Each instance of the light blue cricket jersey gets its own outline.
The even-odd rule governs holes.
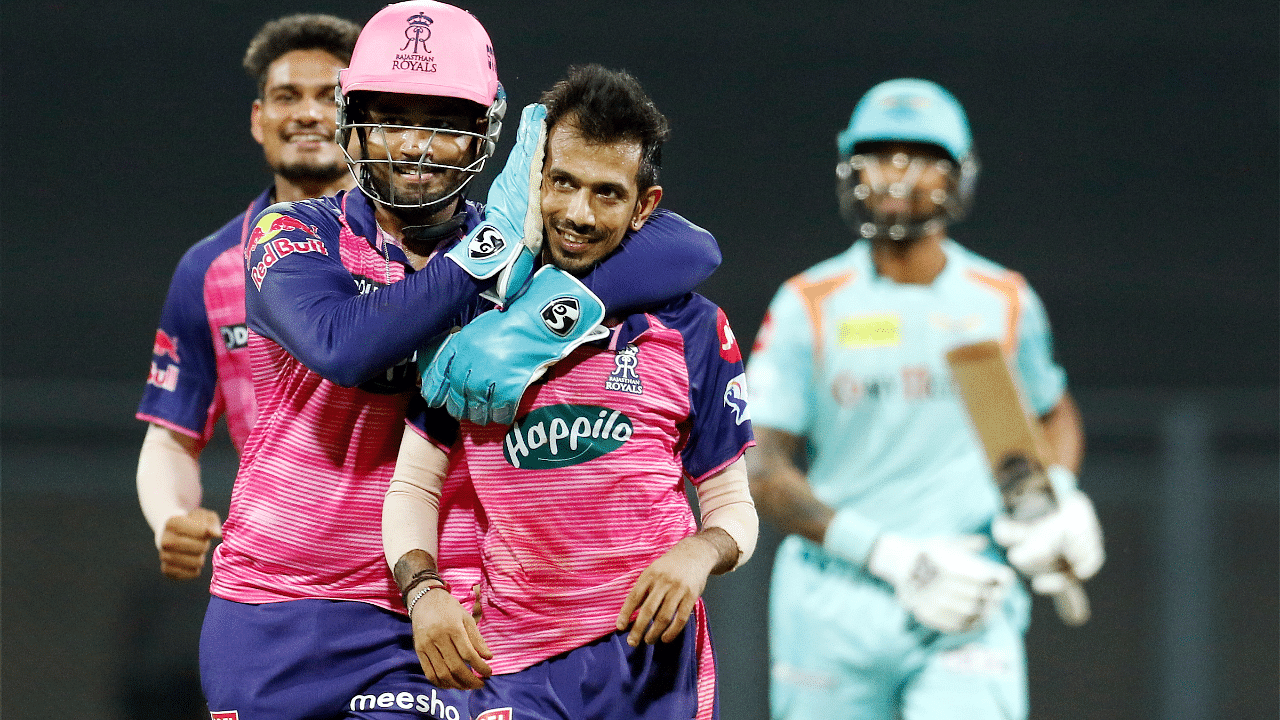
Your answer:
[[[810,463],[808,478],[818,498],[837,509],[854,508],[868,521],[851,530],[861,535],[853,545],[864,555],[881,529],[917,536],[972,532],[984,528],[1000,507],[998,491],[954,387],[944,354],[955,345],[997,339],[1012,357],[1030,408],[1040,415],[1055,407],[1065,389],[1065,371],[1053,360],[1051,331],[1041,301],[1020,276],[946,239],[946,267],[930,286],[899,284],[875,273],[869,241],[857,241],[849,250],[815,266],[784,284],[772,301],[747,367],[752,422],[806,438]]]

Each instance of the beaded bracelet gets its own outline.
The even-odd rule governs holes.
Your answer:
[[[442,582],[439,584],[429,584],[418,591],[407,604],[407,614],[412,621],[412,611],[418,600],[431,591],[435,589],[444,589],[448,592],[448,586]]]
[[[425,569],[417,572],[406,582],[402,591],[402,599],[405,605],[408,606],[409,594],[415,586],[424,581],[433,580],[447,586],[443,579],[435,569]]]

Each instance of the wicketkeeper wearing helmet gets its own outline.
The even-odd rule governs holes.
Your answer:
[[[483,291],[503,305],[522,292],[541,236],[525,232],[525,218],[537,197],[543,134],[537,111],[528,111],[512,154],[490,188],[487,207],[465,199],[465,188],[492,156],[506,107],[490,39],[477,19],[458,7],[427,0],[388,5],[361,30],[348,68],[339,75],[337,137],[358,187],[331,197],[272,205],[251,221],[244,261],[248,339],[259,418],[246,440],[221,543],[214,553],[211,598],[201,639],[201,675],[214,718],[466,718],[462,693],[432,687],[421,673],[405,613],[422,589],[449,584],[460,602],[470,603],[479,571],[474,494],[467,486],[445,486],[440,499],[440,555],[450,558],[445,576],[393,578],[382,556],[381,509],[409,412],[420,398],[414,352],[439,342],[461,310]],[[719,264],[719,252],[711,235],[675,216],[631,232],[624,247],[583,278],[576,303],[610,309],[644,306],[687,293]],[[467,400],[471,417],[490,421],[488,407],[512,404],[510,384],[489,390],[482,367],[464,377],[443,376],[439,381]],[[519,354],[531,374],[581,337],[565,337]],[[468,382],[487,389],[483,397],[468,392]]]
[[[1091,504],[1075,484],[1084,446],[1081,419],[1053,353],[1049,325],[1042,303],[1021,276],[962,247],[948,236],[949,225],[962,218],[972,198],[978,165],[965,112],[949,91],[922,79],[896,79],[875,86],[857,103],[848,127],[838,135],[837,194],[841,213],[857,236],[851,248],[785,282],[770,305],[746,370],[759,451],[749,470],[753,495],[762,515],[790,534],[777,549],[770,598],[771,710],[774,718],[911,720],[1027,718],[1028,708],[1023,642],[1030,600],[1013,571],[1025,573],[1038,593],[1061,591],[1063,561],[1080,580],[1095,575],[1104,560],[1101,532]],[[1057,458],[1050,474],[1061,502],[1058,510],[1030,524],[1007,519],[986,459],[953,388],[944,354],[952,347],[982,340],[999,341]]]

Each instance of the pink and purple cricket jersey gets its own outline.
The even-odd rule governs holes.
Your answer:
[[[746,404],[741,356],[723,312],[703,297],[691,294],[648,313],[631,315],[615,328],[607,347],[589,345],[578,348],[525,393],[516,422],[511,427],[462,424],[449,478],[470,478],[483,509],[484,523],[481,633],[495,656],[490,664],[496,675],[515,673],[614,633],[618,611],[640,573],[681,539],[698,531],[683,487],[687,476],[695,485],[734,462],[753,442]],[[698,633],[700,707],[710,708],[714,688],[714,670],[699,604]]]
[[[256,414],[249,360],[245,311],[243,246],[249,235],[253,220],[270,202],[270,188],[259,195],[244,212],[185,252],[174,273],[156,332],[147,384],[135,417],[197,439],[201,448],[210,440],[216,421],[225,414],[229,434],[237,451],[243,447]]]

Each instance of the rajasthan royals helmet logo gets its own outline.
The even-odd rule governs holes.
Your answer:
[[[484,226],[478,234],[469,242],[467,250],[469,257],[474,260],[484,260],[492,257],[506,247],[506,243],[500,232],[492,226]]]
[[[544,305],[540,313],[545,325],[551,332],[560,337],[567,337],[577,325],[581,312],[579,301],[575,297],[566,295],[556,298]]]
[[[399,51],[404,52],[412,43],[413,47],[412,53],[417,54],[426,49],[425,45],[431,36],[430,24],[434,21],[423,13],[420,12],[408,19],[408,26],[405,31],[406,43]]]

